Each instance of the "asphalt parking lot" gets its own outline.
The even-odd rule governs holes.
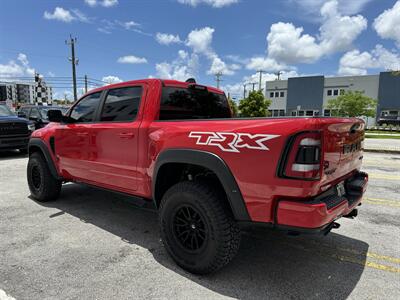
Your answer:
[[[365,153],[364,168],[370,175],[370,183],[365,200],[356,219],[342,219],[338,222],[343,226],[326,236],[307,236],[291,237],[278,232],[268,231],[244,234],[241,249],[232,263],[218,273],[206,277],[194,276],[178,268],[165,252],[159,238],[156,213],[136,208],[123,196],[74,184],[64,185],[59,201],[46,204],[38,203],[30,199],[25,174],[27,158],[15,152],[6,152],[0,155],[0,300],[5,294],[16,299],[175,299],[179,298],[202,299],[236,298],[245,299],[400,299],[400,155],[373,153]]]

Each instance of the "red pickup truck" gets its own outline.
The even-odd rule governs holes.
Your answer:
[[[140,206],[151,206],[158,210],[162,240],[168,252],[181,267],[193,273],[204,274],[218,270],[233,258],[240,246],[240,231],[243,226],[258,225],[285,230],[292,233],[309,232],[327,233],[339,225],[334,221],[343,216],[355,217],[367,185],[368,175],[360,171],[363,154],[364,122],[354,118],[289,117],[275,118],[233,118],[227,99],[221,90],[196,84],[193,80],[185,82],[171,80],[145,79],[110,85],[91,91],[76,102],[64,117],[60,111],[52,110],[48,113],[51,123],[44,128],[34,131],[30,140],[27,178],[32,197],[38,201],[49,201],[58,198],[63,182],[83,183],[130,195]]]

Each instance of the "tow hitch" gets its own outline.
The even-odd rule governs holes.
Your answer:
[[[326,227],[323,233],[326,236],[332,229],[336,229],[340,228],[340,224],[336,222],[332,222],[329,226]]]
[[[353,209],[350,213],[344,216],[345,218],[349,218],[351,219],[355,218],[358,214],[358,209]]]

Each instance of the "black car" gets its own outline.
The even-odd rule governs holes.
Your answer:
[[[64,115],[66,113],[68,109],[64,107],[52,106],[39,106],[31,105],[29,106],[24,106],[19,109],[18,114],[20,116],[21,116],[25,117],[32,121],[35,125],[35,129],[38,129],[46,126],[49,122],[47,115],[48,110],[61,110]]]
[[[4,104],[0,104],[0,150],[19,149],[21,152],[26,153],[29,140],[31,134],[35,129],[33,122],[15,115],[8,106]]]

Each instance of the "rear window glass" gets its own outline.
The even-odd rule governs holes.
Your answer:
[[[164,87],[163,89],[160,107],[160,120],[199,119],[232,118],[231,113],[225,94],[219,94],[210,92],[205,89],[168,87]]]

